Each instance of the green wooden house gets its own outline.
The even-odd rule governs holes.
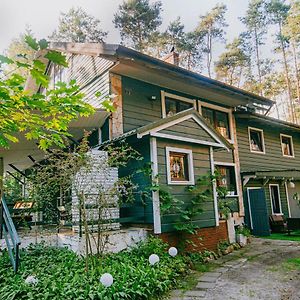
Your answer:
[[[259,223],[261,212],[267,220],[270,215],[279,212],[287,216],[293,216],[291,208],[297,204],[288,201],[288,193],[294,182],[297,190],[297,165],[300,148],[297,126],[263,116],[274,103],[263,97],[220,82],[179,67],[177,54],[173,52],[164,60],[157,59],[120,45],[100,44],[53,43],[50,48],[66,53],[70,65],[66,70],[50,64],[47,69],[54,86],[57,81],[74,78],[86,96],[86,100],[97,108],[96,115],[86,120],[80,120],[72,128],[72,132],[77,139],[82,135],[83,129],[87,128],[93,131],[91,138],[93,147],[98,148],[124,140],[141,153],[144,161],[132,162],[126,169],[120,170],[120,176],[127,175],[147,164],[152,165],[152,179],[140,172],[133,176],[139,187],[134,203],[121,208],[121,215],[133,224],[150,228],[157,234],[172,232],[178,216],[171,213],[162,215],[160,209],[160,198],[155,190],[146,200],[140,197],[153,180],[159,180],[159,184],[173,196],[187,204],[191,201],[191,194],[187,191],[187,187],[195,184],[196,180],[203,175],[213,174],[217,168],[221,179],[211,184],[212,198],[203,205],[203,211],[194,221],[199,227],[209,229],[208,236],[218,235],[218,231],[212,231],[221,226],[218,204],[217,185],[224,187],[228,190],[226,198],[230,204],[234,224],[240,224],[246,221],[256,234],[267,234],[269,230],[268,223]],[[103,112],[94,94],[101,91],[101,99],[111,94],[117,111],[110,114]],[[256,145],[259,140],[264,141],[264,145]],[[28,86],[34,88],[33,84],[29,79]],[[294,145],[289,146],[290,136]],[[291,147],[292,155],[288,152]],[[217,236],[215,243],[219,241]]]

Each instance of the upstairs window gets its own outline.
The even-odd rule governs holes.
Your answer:
[[[221,135],[227,139],[231,138],[230,134],[230,130],[229,119],[228,113],[216,110],[202,106],[201,111],[202,111],[202,115],[206,121],[216,129]]]
[[[264,141],[263,130],[255,128],[250,128],[249,126],[248,131],[249,129],[249,135],[250,151],[256,153],[265,153],[265,148]]]
[[[291,136],[280,134],[281,142],[282,152],[283,156],[290,157],[294,157],[293,141]]]
[[[163,91],[161,93],[163,118],[164,117],[169,117],[173,115],[191,108],[196,107],[196,102],[195,100],[168,93],[167,93]]]
[[[229,166],[217,165],[216,168],[216,172],[218,176],[217,181],[217,186],[226,189],[228,197],[229,196],[236,196],[237,194],[236,176],[235,171],[235,167],[233,166]]]

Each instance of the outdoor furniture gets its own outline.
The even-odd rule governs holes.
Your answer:
[[[287,218],[287,227],[289,234],[290,232],[291,231],[300,230],[300,218]]]
[[[17,201],[14,206],[12,212],[12,219],[16,227],[17,228],[25,225],[29,227],[31,230],[30,222],[32,222],[31,210],[33,206],[33,202],[21,201]]]
[[[269,218],[269,219],[271,230],[273,233],[277,232],[283,232],[287,230],[287,223],[284,218],[283,215],[271,215]]]

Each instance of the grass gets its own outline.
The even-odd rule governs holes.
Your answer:
[[[294,231],[289,235],[286,233],[273,233],[269,236],[263,238],[267,239],[276,240],[280,240],[295,241],[300,242],[300,231]]]

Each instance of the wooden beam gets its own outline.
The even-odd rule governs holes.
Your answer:
[[[24,172],[20,170],[15,166],[12,164],[8,164],[10,167],[19,173],[26,178],[27,176]]]
[[[22,181],[12,173],[9,171],[6,172],[20,183],[24,185],[26,183]]]

